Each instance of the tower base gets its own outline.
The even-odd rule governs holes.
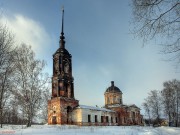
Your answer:
[[[61,125],[65,124],[69,124],[73,123],[72,118],[72,113],[73,109],[79,105],[79,101],[75,99],[71,98],[61,97],[55,97],[48,101],[48,124],[59,124]]]

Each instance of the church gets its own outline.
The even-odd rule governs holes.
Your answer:
[[[135,104],[127,105],[123,104],[122,92],[115,84],[112,80],[109,87],[105,90],[104,94],[105,102],[105,106],[101,108],[92,106],[82,105],[79,104],[79,100],[75,99],[74,92],[74,79],[72,75],[72,55],[65,48],[65,40],[63,28],[64,20],[64,9],[62,12],[62,29],[60,37],[59,46],[57,50],[53,55],[53,65],[52,88],[52,95],[50,100],[48,100],[48,124],[58,124],[62,125],[67,124],[73,125],[88,126],[110,126],[133,125],[143,125],[143,118],[140,113],[140,109]]]

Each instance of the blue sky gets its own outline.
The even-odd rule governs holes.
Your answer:
[[[144,47],[142,47],[142,40],[134,37],[129,30],[134,26],[131,24],[132,20],[132,15],[131,8],[129,5],[130,0],[72,0],[0,0],[0,7],[3,14],[0,19],[9,26],[10,30],[15,34],[17,44],[24,43],[31,45],[33,50],[37,53],[37,57],[47,61],[46,71],[52,76],[52,56],[59,46],[59,39],[61,28],[61,7],[64,6],[65,12],[65,23],[64,28],[66,44],[66,47],[72,55],[73,65],[73,74],[75,81],[75,97],[80,100],[80,104],[104,106],[104,93],[106,88],[110,86],[110,81],[115,81],[115,85],[120,88],[123,93],[123,102],[126,104],[137,104],[140,108],[144,99],[149,91],[155,89],[160,90],[164,87],[162,85],[164,81],[170,80],[175,78],[180,80],[180,74],[176,72],[173,63],[162,61],[168,56],[159,54],[160,47],[156,43],[155,41],[150,42]]]

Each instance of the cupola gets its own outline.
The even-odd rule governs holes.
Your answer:
[[[117,104],[122,104],[122,92],[119,88],[114,85],[114,81],[111,81],[111,86],[109,86],[106,90],[104,94],[105,98],[105,106]]]

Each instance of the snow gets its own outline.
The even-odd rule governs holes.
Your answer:
[[[101,111],[112,112],[116,112],[105,108],[101,108],[92,106],[83,105],[79,105],[77,108],[87,109]]]
[[[151,127],[131,126],[99,126],[93,127],[95,126],[88,126],[90,127],[85,126],[79,127],[81,126],[76,126],[70,125],[72,126],[64,125],[66,126],[54,125],[32,125],[32,127],[26,128],[21,126],[13,125],[7,125],[9,126],[5,126],[1,129],[0,127],[0,135],[12,134],[15,135],[180,135],[180,128],[170,127],[159,127],[155,128]]]

